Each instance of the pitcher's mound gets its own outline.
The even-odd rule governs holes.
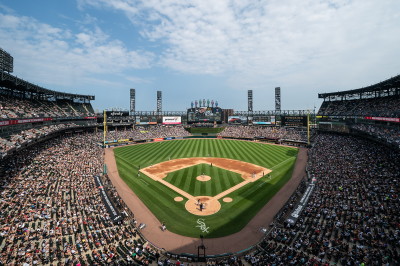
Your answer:
[[[203,179],[203,175],[199,175],[201,176],[197,176],[196,179],[199,181],[208,181],[212,178],[210,176],[204,175],[204,177]]]
[[[196,215],[203,216],[211,215],[219,211],[221,207],[219,201],[208,196],[198,196],[193,199],[189,199],[186,203],[185,206],[188,212],[189,212]],[[198,200],[199,200],[201,201],[199,202],[204,204],[204,210],[203,208],[201,212],[200,210],[200,206],[198,204]]]
[[[232,198],[228,197],[226,197],[222,199],[224,200],[222,201],[227,202],[232,202]]]
[[[174,200],[178,202],[182,201],[184,199],[181,197],[175,197]]]

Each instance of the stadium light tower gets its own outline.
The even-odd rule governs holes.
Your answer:
[[[12,73],[13,71],[13,57],[7,52],[1,48],[0,49],[0,71],[9,72],[7,73]]]
[[[280,111],[281,109],[281,91],[280,87],[276,87],[275,90],[275,109],[276,111]]]
[[[253,112],[253,94],[252,90],[248,90],[248,110],[249,114],[251,112]]]
[[[162,91],[157,91],[157,112],[159,115],[162,111]]]
[[[131,87],[130,92],[130,113],[131,115],[135,115],[135,89],[132,89]]]

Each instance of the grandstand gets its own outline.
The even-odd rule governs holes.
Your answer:
[[[146,221],[135,221],[135,208],[129,208],[121,195],[123,191],[106,173],[104,162],[104,148],[165,140],[197,138],[221,138],[306,147],[308,143],[307,129],[281,126],[221,125],[216,135],[193,135],[189,132],[195,125],[160,125],[159,120],[153,124],[137,125],[135,119],[128,118],[122,123],[110,120],[103,144],[103,119],[84,119],[95,114],[89,100],[94,100],[94,96],[77,95],[54,92],[23,81],[2,72],[0,96],[1,113],[0,158],[1,191],[0,202],[0,247],[2,254],[0,261],[2,265],[54,265],[63,262],[75,265],[156,265],[159,259],[166,265],[175,264],[179,258],[181,263],[201,265],[196,254],[174,253],[148,241],[144,232]],[[325,100],[318,112],[319,129],[311,130],[311,146],[308,150],[306,176],[284,193],[278,192],[276,196],[286,198],[272,218],[265,219],[263,228],[255,228],[259,239],[244,250],[208,255],[209,264],[229,265],[363,265],[400,265],[399,249],[400,245],[399,180],[400,133],[399,122],[399,76],[366,88],[318,95]],[[197,125],[202,131],[213,130],[211,122]],[[241,115],[246,112],[235,112]]]
[[[398,75],[382,82],[363,88],[339,92],[325,93],[318,94],[318,98],[325,99],[318,112],[318,116],[342,116],[346,117],[359,116],[375,117],[400,118],[400,106],[399,102],[400,92],[400,75]]]

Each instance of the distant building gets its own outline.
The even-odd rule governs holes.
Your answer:
[[[234,109],[222,109],[222,123],[228,123],[228,118],[229,116],[233,116]]]

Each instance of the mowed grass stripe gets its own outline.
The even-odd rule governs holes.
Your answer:
[[[228,140],[197,140],[188,140],[168,141],[161,144],[155,143],[122,147],[123,153],[117,152],[122,158],[135,165],[148,166],[157,157],[157,163],[168,160],[168,157],[175,158],[206,157],[208,153],[213,157],[229,158],[256,164],[269,168],[276,166],[271,173],[274,179],[260,187],[261,183],[267,180],[266,176],[257,182],[251,183],[229,194],[233,199],[233,203],[225,203],[220,198],[221,207],[220,211],[213,215],[204,217],[210,232],[203,237],[209,238],[225,236],[240,231],[268,201],[290,178],[294,167],[295,159],[286,161],[298,150],[284,147],[263,144],[240,141]],[[126,175],[123,179],[160,221],[166,221],[168,230],[173,232],[191,237],[196,237],[203,232],[196,228],[198,216],[193,215],[186,211],[185,206],[186,200],[177,203],[172,199],[178,194],[162,184],[153,180],[142,174],[140,179],[137,178],[137,169],[122,160],[118,165],[118,171],[123,171]],[[196,182],[200,184],[200,193],[214,196],[223,191],[223,186],[233,186],[239,179],[238,175],[229,172],[221,173],[218,168],[205,165],[204,170],[199,168],[196,173],[191,167],[187,168],[187,173],[177,173],[171,176],[171,182],[177,183],[176,187],[188,184],[194,188]],[[212,177],[211,181],[203,182],[198,181],[194,178],[204,172]],[[150,185],[147,186],[141,179],[145,180]],[[157,150],[160,145],[162,149]],[[157,190],[152,189],[157,186]],[[223,183],[224,178],[227,182]]]
[[[140,190],[145,191],[149,191],[155,195],[156,195],[155,199],[156,200],[152,202],[160,204],[166,201],[170,201],[172,193],[171,194],[171,189],[165,186],[160,186],[149,184],[151,183],[158,183],[150,178],[143,174],[142,174],[140,178],[135,178],[129,177],[126,173],[124,174],[123,175],[124,179],[128,179],[130,183],[134,183],[135,187],[140,187]],[[121,166],[121,170],[126,170],[130,171],[132,167],[124,161],[118,160],[117,163],[119,169]],[[144,179],[149,185],[147,186],[143,181],[142,183],[141,179]]]

